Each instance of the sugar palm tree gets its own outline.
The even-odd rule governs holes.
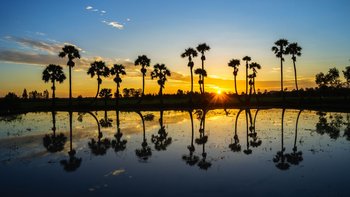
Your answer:
[[[289,54],[288,53],[285,47],[287,47],[289,43],[288,40],[284,39],[278,39],[274,44],[276,45],[272,47],[272,50],[275,54],[277,58],[280,58],[280,62],[281,80],[281,92],[283,99],[285,99],[284,95],[283,82],[283,62],[284,60],[283,55]]]
[[[240,60],[236,59],[232,59],[228,64],[228,66],[234,68],[233,74],[234,76],[234,84],[236,95],[238,95],[237,87],[236,78],[239,70],[238,68],[240,64]]]
[[[120,129],[120,123],[119,114],[119,110],[116,110],[116,119],[117,131],[114,136],[115,136],[115,140],[112,140],[112,147],[114,148],[115,152],[117,152],[122,151],[126,149],[127,140],[123,139],[122,138],[123,134]]]
[[[162,99],[163,89],[165,85],[166,79],[167,81],[167,76],[171,76],[170,70],[163,64],[156,64],[155,66],[154,64],[154,69],[151,73],[151,79],[158,78],[157,82],[160,87],[159,94],[159,95],[161,99],[161,103],[162,103]]]
[[[261,65],[255,62],[251,62],[253,63],[249,64],[249,69],[252,69],[253,73],[252,74],[252,84],[254,95],[256,95],[256,92],[255,79],[257,75],[257,71],[259,68],[259,70],[261,69]],[[256,99],[258,98],[257,96]]]
[[[193,69],[194,63],[192,59],[198,55],[196,50],[192,48],[187,48],[189,49],[186,49],[184,53],[181,54],[181,57],[184,58],[188,57],[188,67],[190,68],[191,80],[191,94],[193,94]]]
[[[205,52],[210,50],[210,47],[205,43],[201,43],[203,44],[199,44],[196,48],[199,53],[201,53],[201,57],[202,67],[201,65],[202,72],[201,77],[202,83],[199,85],[202,85],[202,89],[201,87],[202,92],[200,93],[204,94],[205,92],[205,88],[204,88],[205,86],[204,79],[206,76],[205,74],[204,76],[204,71],[206,75],[206,73],[204,67],[204,61],[206,60],[205,53]]]
[[[293,61],[294,70],[295,82],[297,93],[299,89],[298,88],[297,78],[296,63],[296,56],[301,56],[301,52],[302,48],[297,44],[299,43],[292,43],[288,45],[286,49],[287,53],[291,55],[292,56],[291,58]]]
[[[152,154],[151,148],[148,145],[146,137],[145,122],[144,122],[145,120],[142,114],[138,111],[139,112],[135,112],[140,116],[142,122],[143,130],[143,140],[141,144],[142,148],[138,149],[135,150],[135,154],[140,158],[140,161],[147,161],[148,159]]]
[[[56,90],[55,82],[63,83],[63,82],[66,78],[65,73],[64,75],[63,69],[62,67],[58,65],[50,64],[44,70],[42,74],[42,80],[46,83],[50,81],[51,83],[52,81],[52,104],[54,107],[55,103],[55,88]]]
[[[242,60],[246,62],[246,96],[248,93],[248,75],[249,61],[251,61],[251,57],[247,56],[244,56]]]
[[[69,104],[71,107],[72,103],[72,85],[71,74],[71,70],[75,65],[74,61],[73,60],[77,58],[80,59],[80,55],[78,49],[71,45],[65,45],[62,49],[62,51],[60,51],[58,56],[62,58],[66,57],[67,55],[68,59],[67,65],[69,68]]]
[[[198,84],[199,84],[200,92],[203,93],[203,82],[204,84],[203,78],[207,76],[207,74],[206,70],[199,68],[198,67],[195,71],[195,74],[199,75],[199,79]]]
[[[122,82],[121,76],[119,75],[126,75],[125,68],[123,65],[119,64],[114,64],[110,71],[110,73],[112,76],[115,75],[114,80],[115,83],[117,84],[115,98],[116,96],[116,105],[118,106],[120,92],[119,94],[120,83]]]
[[[151,66],[150,65],[151,60],[145,55],[140,55],[142,56],[138,56],[138,57],[135,61],[135,66],[141,65],[142,81],[142,92],[141,96],[143,97],[144,96],[145,84],[145,78],[147,70],[147,67]]]
[[[87,74],[91,76],[92,79],[96,74],[97,78],[97,90],[96,95],[94,99],[94,103],[95,102],[98,96],[100,90],[100,86],[102,82],[101,76],[106,77],[108,77],[110,73],[109,69],[105,64],[105,62],[101,61],[93,61],[95,62],[91,63],[90,67],[87,72]]]

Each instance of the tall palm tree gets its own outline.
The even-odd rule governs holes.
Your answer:
[[[187,48],[189,49],[186,49],[184,53],[181,54],[181,57],[184,58],[188,57],[188,67],[190,68],[191,80],[191,94],[193,94],[193,71],[194,63],[192,59],[198,55],[196,50],[192,48]]]
[[[233,74],[234,76],[234,84],[236,95],[238,95],[237,87],[236,78],[239,70],[238,68],[240,64],[240,60],[236,59],[232,59],[228,64],[228,66],[234,68]]]
[[[202,85],[202,89],[201,87],[202,92],[200,93],[204,94],[205,92],[204,86],[205,88],[204,78],[207,76],[203,74],[205,70],[204,67],[204,61],[206,60],[205,53],[205,52],[210,50],[210,47],[205,43],[201,43],[203,44],[199,44],[196,48],[199,53],[201,53],[201,57],[202,67],[201,65],[202,72],[201,76],[202,84],[199,85]],[[206,75],[206,71],[205,73]]]
[[[252,84],[254,93],[256,96],[256,92],[255,79],[257,75],[257,69],[261,70],[259,69],[261,69],[261,65],[255,62],[251,62],[253,63],[249,64],[249,69],[252,69],[253,73],[252,76],[253,74],[252,79]]]
[[[142,81],[142,92],[141,96],[143,97],[144,96],[145,84],[145,78],[147,70],[146,67],[149,67],[150,65],[151,60],[145,55],[140,55],[142,56],[138,56],[138,57],[135,61],[135,66],[141,65]]]
[[[302,48],[297,44],[299,43],[292,43],[288,45],[286,49],[287,53],[291,55],[292,56],[291,59],[293,60],[294,72],[295,78],[295,82],[297,93],[298,91],[297,74],[296,67],[296,63],[295,65],[296,60],[296,56],[301,56],[301,52]]]
[[[277,58],[280,58],[280,63],[281,69],[280,67],[281,75],[281,92],[283,99],[285,99],[284,95],[283,82],[283,62],[284,60],[283,55],[284,55],[288,54],[286,50],[287,45],[289,44],[288,40],[284,39],[278,39],[274,44],[276,45],[272,47],[272,51],[275,53]]]
[[[78,49],[77,49],[72,45],[65,45],[62,49],[62,51],[60,51],[58,56],[62,58],[66,57],[67,55],[68,59],[67,65],[69,68],[69,104],[71,107],[72,103],[72,85],[71,74],[71,70],[75,65],[74,61],[72,61],[76,58],[80,59],[80,55]]]
[[[156,64],[155,66],[154,64],[154,69],[151,73],[151,79],[158,78],[157,82],[160,87],[159,94],[159,95],[161,99],[161,103],[162,103],[162,99],[163,89],[165,85],[166,79],[167,81],[167,76],[171,76],[170,70],[163,64]]]
[[[251,57],[248,56],[244,56],[242,60],[246,62],[246,96],[247,98],[248,90],[248,75],[249,61],[251,61]]]
[[[46,83],[50,81],[52,82],[52,104],[54,107],[55,103],[55,88],[56,90],[55,83],[56,81],[60,83],[62,83],[66,78],[65,73],[64,75],[63,69],[62,67],[58,65],[50,64],[44,70],[42,74],[42,80]]]
[[[119,75],[126,75],[125,68],[122,64],[114,64],[110,71],[110,73],[112,76],[115,75],[114,80],[114,81],[117,85],[115,97],[116,97],[116,105],[118,106],[120,92],[119,94],[120,83],[122,82],[121,76]]]
[[[102,82],[101,76],[106,77],[108,77],[110,72],[108,67],[104,64],[106,63],[102,61],[93,61],[95,62],[91,63],[90,67],[87,72],[87,74],[91,76],[92,79],[96,74],[97,78],[97,81],[98,83],[96,95],[94,99],[94,103],[95,102],[98,96],[100,90],[100,86]]]
[[[199,75],[199,79],[198,84],[199,84],[200,92],[203,93],[203,82],[204,84],[203,78],[206,77],[207,77],[207,73],[206,70],[199,68],[198,67],[195,71],[195,74]]]

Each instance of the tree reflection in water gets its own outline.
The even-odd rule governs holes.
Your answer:
[[[346,128],[344,130],[344,135],[342,136],[346,137],[347,140],[350,141],[350,117],[348,113],[346,117],[347,117],[347,122],[343,124],[347,125],[346,126]]]
[[[250,123],[252,123],[250,127],[249,126],[250,130],[250,137],[253,139],[251,140],[250,141],[251,146],[255,148],[260,146],[262,144],[262,140],[258,138],[256,130],[256,121],[257,115],[259,111],[259,109],[257,109],[254,116],[253,122]],[[249,114],[251,113],[249,109]],[[251,114],[250,117],[251,119]]]
[[[110,118],[108,118],[106,109],[104,112],[104,118],[102,119],[100,119],[99,124],[102,126],[100,127],[106,128],[114,126],[112,124],[113,120]]]
[[[147,161],[152,154],[151,148],[148,145],[146,137],[145,125],[145,121],[143,116],[140,111],[136,112],[140,117],[142,122],[143,130],[143,140],[141,144],[142,147],[140,149],[136,149],[135,152],[135,153],[140,160],[141,161]]]
[[[112,147],[114,148],[115,152],[117,152],[122,151],[126,149],[127,140],[123,139],[122,140],[123,133],[121,133],[120,128],[119,111],[120,110],[116,110],[116,123],[117,131],[115,135],[113,136],[115,136],[115,140],[112,140]]]
[[[293,152],[289,154],[286,155],[287,159],[288,162],[293,165],[299,165],[300,162],[303,161],[302,151],[298,151],[297,148],[296,144],[297,140],[298,125],[299,121],[300,115],[303,110],[300,110],[297,116],[295,128],[295,136],[294,141]]]
[[[196,155],[194,155],[195,148],[193,143],[194,139],[194,129],[193,118],[192,111],[194,110],[190,110],[187,112],[189,112],[191,124],[191,144],[187,146],[188,150],[189,150],[189,154],[187,155],[184,154],[182,157],[182,158],[186,163],[187,164],[191,166],[195,165],[199,160],[199,157]]]
[[[198,165],[200,169],[206,170],[211,167],[212,163],[206,160],[207,156],[207,154],[205,151],[205,145],[207,142],[208,138],[209,137],[205,135],[205,121],[207,110],[205,109],[201,109],[203,110],[197,110],[195,113],[197,114],[197,118],[201,119],[200,120],[200,127],[199,129],[200,137],[195,139],[195,142],[200,145],[202,145],[202,157],[198,163],[197,165]]]
[[[54,111],[52,111],[52,125],[53,123],[52,132],[54,133],[50,134],[46,134],[43,138],[43,144],[47,151],[54,153],[54,152],[58,152],[62,151],[67,140],[67,137],[62,133],[56,135],[56,112]]]
[[[316,125],[316,132],[322,135],[324,134],[328,134],[332,139],[337,139],[340,135],[340,128],[343,123],[342,119],[344,118],[341,115],[337,114],[333,115],[335,116],[330,115],[329,118],[331,119],[329,123],[326,115],[328,114],[320,111],[316,113],[319,115],[319,121]]]
[[[88,145],[91,150],[91,152],[95,155],[105,155],[108,149],[110,148],[111,144],[110,140],[106,138],[102,139],[103,135],[100,129],[100,125],[98,120],[96,116],[93,113],[89,112],[88,113],[95,119],[98,129],[98,137],[97,141],[94,139],[92,137],[89,143],[88,141]],[[107,113],[105,113],[105,118],[108,119],[107,117]]]
[[[60,162],[62,166],[63,166],[65,171],[70,172],[74,171],[80,167],[82,160],[82,158],[78,158],[75,156],[76,152],[73,148],[72,145],[72,113],[70,110],[69,114],[69,118],[70,136],[70,149],[68,153],[69,157],[68,159],[62,160]]]
[[[235,123],[234,135],[233,139],[233,143],[229,144],[229,148],[234,152],[240,152],[241,150],[241,145],[239,143],[239,139],[237,133],[237,129],[238,119],[240,114],[243,110],[244,109],[240,109],[237,114],[236,116]]]
[[[284,154],[285,149],[284,144],[284,117],[285,111],[284,107],[282,111],[281,126],[281,150],[277,152],[277,153],[273,159],[273,162],[276,163],[276,167],[281,170],[288,170],[290,166],[286,161],[286,154]]]
[[[249,146],[250,146],[249,139],[248,140],[249,134],[248,130],[251,128],[252,123],[250,111],[251,110],[245,109],[246,121],[246,149],[242,151],[244,152],[244,153],[248,155],[252,153],[252,151]],[[248,123],[248,114],[250,118],[249,121],[250,119],[250,126]]]
[[[160,113],[160,118],[159,120],[160,128],[157,135],[153,135],[152,133],[152,137],[151,140],[153,144],[154,142],[155,148],[157,151],[166,150],[167,146],[171,145],[172,139],[171,137],[168,137],[168,133],[165,131],[165,127],[163,123],[163,110],[161,110]]]

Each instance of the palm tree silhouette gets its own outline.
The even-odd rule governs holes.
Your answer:
[[[277,152],[277,153],[273,159],[273,162],[278,164],[275,165],[278,169],[283,170],[288,170],[290,166],[286,161],[286,154],[284,154],[285,149],[284,144],[284,119],[285,109],[284,107],[282,111],[281,128],[281,150]]]
[[[203,95],[205,92],[204,86],[205,87],[204,79],[206,76],[206,72],[204,68],[204,61],[206,60],[205,53],[205,52],[210,50],[210,47],[205,43],[201,43],[203,44],[199,44],[196,48],[199,53],[201,53],[201,59],[202,65],[201,69],[202,69],[200,77],[201,82],[200,85],[202,85],[201,92]]]
[[[281,68],[280,67],[281,75],[281,93],[283,100],[285,99],[284,95],[283,82],[283,62],[284,60],[283,55],[289,54],[288,53],[285,48],[286,48],[289,43],[288,40],[284,39],[278,39],[274,44],[276,45],[272,47],[272,51],[275,53],[277,58],[280,58],[280,62]]]
[[[115,75],[114,80],[115,83],[117,84],[115,97],[116,99],[116,106],[118,106],[119,102],[119,97],[120,93],[119,92],[120,84],[122,81],[121,77],[119,76],[122,75],[126,75],[125,68],[122,64],[114,64],[110,71],[110,72],[112,76]]]
[[[234,86],[237,97],[238,95],[237,87],[236,78],[239,70],[238,68],[240,64],[240,60],[236,59],[232,59],[228,64],[228,66],[234,68],[233,74],[234,76]]]
[[[189,49],[186,49],[184,53],[181,54],[181,57],[184,58],[188,57],[188,67],[190,68],[191,80],[191,94],[193,94],[193,71],[194,63],[192,59],[198,55],[196,50],[192,48],[187,48]],[[191,98],[192,100],[192,97]]]
[[[69,157],[69,159],[63,160],[60,161],[61,165],[63,166],[65,171],[70,172],[77,170],[80,166],[82,161],[82,158],[79,158],[75,156],[76,152],[73,148],[72,145],[72,111],[69,111],[69,117],[70,135],[70,149],[68,153]]]
[[[299,89],[298,88],[297,78],[296,63],[295,65],[296,60],[296,56],[301,56],[301,52],[302,48],[297,44],[299,43],[292,43],[288,45],[286,49],[286,52],[292,56],[293,63],[294,69],[295,82],[297,93]]]
[[[235,120],[235,125],[234,134],[233,143],[229,144],[229,148],[234,152],[240,152],[241,150],[241,145],[239,143],[239,139],[237,133],[237,128],[238,120],[240,113],[244,110],[240,109],[237,114]]]
[[[250,142],[251,146],[253,147],[257,147],[261,145],[262,143],[261,139],[258,138],[256,130],[256,121],[258,113],[260,110],[261,109],[257,109],[255,113],[253,121],[250,127],[251,132],[250,134],[252,135],[250,135],[252,139]]]
[[[199,75],[199,79],[198,82],[201,94],[202,92],[202,95],[204,91],[203,90],[203,85],[204,81],[202,79],[205,77],[207,77],[207,73],[206,70],[200,68],[196,68],[194,73],[198,75]]]
[[[145,55],[140,55],[142,56],[138,56],[138,57],[135,61],[135,66],[141,65],[142,81],[142,92],[141,97],[144,97],[145,83],[145,78],[147,70],[147,67],[151,66],[150,65],[151,60]]]
[[[140,161],[147,161],[152,154],[151,148],[148,145],[146,137],[145,122],[143,115],[139,112],[140,111],[136,112],[140,117],[142,122],[143,130],[143,142],[141,144],[142,148],[140,149],[136,149],[135,152],[137,156],[138,158],[139,156]]]
[[[107,88],[103,88],[99,93],[99,95],[102,99],[103,98],[105,106],[106,108],[107,106],[107,100],[111,98],[112,96],[111,89]]]
[[[62,67],[58,65],[50,64],[44,70],[42,74],[42,80],[46,83],[50,81],[52,82],[52,88],[51,88],[53,92],[52,93],[52,105],[55,106],[55,89],[56,91],[55,83],[56,81],[60,83],[64,83],[63,82],[66,78],[65,73],[64,75],[63,69]]]
[[[91,152],[95,155],[105,155],[107,151],[110,147],[111,143],[110,140],[106,138],[102,139],[103,135],[100,129],[100,124],[97,118],[93,113],[89,112],[88,112],[95,120],[97,125],[98,131],[98,140],[96,141],[95,139],[91,138],[90,142],[88,142],[88,145],[91,150]],[[105,117],[107,113],[105,111]]]
[[[102,61],[93,61],[95,62],[91,63],[90,67],[87,72],[87,74],[91,76],[92,79],[96,74],[97,78],[97,85],[98,83],[96,95],[94,99],[93,103],[95,103],[98,96],[100,90],[100,86],[102,82],[101,76],[106,77],[108,77],[110,72],[108,67],[104,64],[106,63]]]
[[[195,113],[197,114],[197,118],[201,119],[200,120],[200,130],[199,128],[200,137],[196,139],[195,140],[196,143],[200,145],[202,145],[202,159],[198,162],[197,166],[198,165],[200,169],[206,170],[211,167],[212,163],[206,160],[207,156],[207,154],[205,150],[205,144],[206,144],[208,140],[208,136],[206,135],[205,134],[205,122],[207,111],[206,109],[201,109],[203,110],[197,110]]]
[[[56,135],[56,112],[54,111],[52,111],[52,121],[53,125],[52,130],[53,133],[50,135],[51,134],[46,134],[43,139],[43,144],[47,151],[54,153],[55,152],[59,152],[63,150],[66,142],[67,138],[63,133]]]
[[[255,76],[251,79],[253,79],[253,86],[254,94],[256,94],[255,82],[255,78],[257,75],[257,69],[261,70],[259,69],[261,69],[261,65],[255,62],[252,62],[249,66],[250,70],[251,68],[253,72],[253,76]]]
[[[303,159],[302,152],[297,150],[296,141],[297,143],[297,138],[298,124],[300,115],[303,110],[300,110],[297,116],[295,130],[295,136],[294,141],[293,152],[289,154],[286,155],[287,159],[288,162],[294,165],[298,165]]]
[[[151,140],[153,144],[154,142],[155,148],[155,149],[159,151],[164,150],[166,150],[167,146],[169,146],[172,142],[172,138],[170,137],[168,137],[168,133],[165,130],[165,126],[163,122],[163,110],[160,110],[160,116],[159,120],[160,128],[157,135],[153,135],[152,133],[152,137]]]
[[[114,135],[116,139],[114,140],[112,140],[112,147],[114,148],[115,152],[117,152],[122,151],[126,149],[127,140],[124,139],[122,140],[123,133],[120,130],[120,123],[119,114],[119,110],[116,110],[116,119],[117,131],[115,135]]]
[[[158,78],[157,82],[160,87],[159,94],[161,101],[162,104],[163,102],[162,96],[163,92],[163,89],[165,85],[166,79],[167,81],[167,76],[171,76],[170,70],[163,64],[156,64],[155,66],[154,64],[154,69],[151,73],[151,79]]]
[[[75,65],[74,61],[72,61],[76,58],[80,59],[80,55],[78,49],[71,45],[65,45],[62,49],[62,51],[60,51],[58,56],[62,58],[66,57],[67,55],[68,59],[67,65],[69,68],[69,104],[71,107],[72,103],[72,85],[71,74],[71,70]]]
[[[112,127],[112,122],[114,121],[110,118],[108,118],[107,114],[107,110],[105,110],[104,113],[104,118],[100,119],[99,123],[101,126],[101,127],[105,128]]]
[[[244,56],[242,60],[246,62],[246,98],[247,100],[248,90],[248,75],[249,61],[251,61],[251,57],[247,56]]]
[[[248,140],[249,135],[248,130],[250,130],[250,128],[252,127],[248,126],[248,116],[250,117],[251,115],[249,109],[245,109],[246,121],[246,149],[242,151],[247,155],[252,154],[252,150],[248,147],[250,146],[249,139]],[[251,122],[251,119],[250,120]]]
[[[189,150],[189,154],[187,155],[183,155],[182,158],[186,163],[187,164],[191,166],[195,165],[199,160],[199,157],[193,154],[195,150],[194,143],[193,144],[194,138],[194,127],[193,120],[192,109],[188,111],[190,116],[191,124],[191,133],[192,131],[191,140],[191,144],[187,146],[188,150]]]

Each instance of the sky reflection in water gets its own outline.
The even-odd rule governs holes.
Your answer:
[[[187,195],[198,196],[220,194],[224,195],[235,194],[265,195],[304,196],[345,196],[349,193],[346,188],[349,180],[350,150],[349,114],[332,112],[325,113],[305,110],[301,112],[298,110],[286,109],[283,114],[283,109],[258,110],[220,109],[216,110],[170,111],[125,112],[105,111],[83,113],[72,112],[72,135],[70,135],[69,112],[28,113],[14,117],[1,117],[0,126],[0,183],[3,192],[8,195],[13,194],[70,195],[74,193],[89,195],[112,194],[137,195],[150,195],[155,196],[165,194],[172,196]],[[297,134],[295,129],[298,115],[299,117]],[[193,118],[193,134],[191,123],[191,114]],[[282,132],[282,113],[284,123]],[[143,132],[143,119],[145,132]]]

